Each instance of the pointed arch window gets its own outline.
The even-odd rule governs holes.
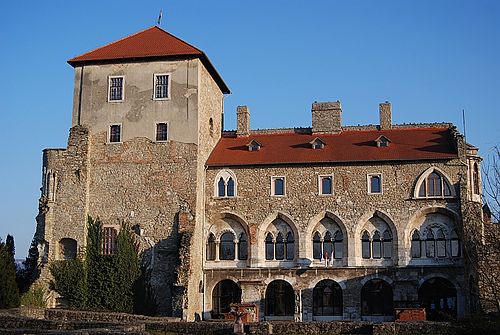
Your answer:
[[[322,258],[321,237],[319,232],[316,232],[313,237],[313,259],[320,259]]]
[[[380,233],[377,231],[375,231],[372,241],[372,258],[376,258],[377,259],[382,257],[382,250],[381,246],[382,242],[380,237]]]
[[[275,249],[275,256],[276,260],[283,260],[285,257],[285,243],[283,237],[283,236],[280,231],[277,236],[276,238]]]
[[[228,170],[221,170],[217,175],[216,179],[215,192],[215,196],[220,198],[229,197],[236,197],[236,192],[237,184],[236,179],[233,173]]]
[[[333,248],[332,237],[330,232],[328,231],[327,231],[324,238],[323,247],[323,257],[326,259],[330,259],[332,254]]]
[[[292,232],[288,232],[285,243],[285,250],[286,256],[284,257],[288,260],[293,260],[294,258],[294,249],[295,251],[294,244],[294,237]]]
[[[238,247],[238,259],[241,260],[247,260],[248,258],[248,244],[247,237],[245,233],[241,233],[239,238]]]
[[[411,254],[412,258],[420,258],[421,256],[421,242],[420,235],[418,231],[419,230],[415,230],[412,235],[411,246]]]
[[[362,258],[368,259],[371,258],[370,241],[370,236],[368,232],[366,230],[362,235]]]
[[[268,233],[265,240],[266,256],[266,260],[273,260],[274,258],[274,248],[273,235],[270,233]]]
[[[222,235],[220,239],[220,253],[219,258],[222,260],[234,260],[235,258],[235,249],[234,236],[231,232],[227,232],[223,234]]]
[[[451,237],[450,241],[451,249],[451,256],[454,257],[459,257],[460,255],[460,244],[458,236],[455,230],[453,230],[450,237]]]
[[[427,197],[439,197],[446,196],[444,197],[452,196],[452,189],[450,184],[448,180],[440,173],[435,170],[427,176],[422,182],[419,187],[418,197],[426,198]]]
[[[227,181],[226,188],[226,196],[230,197],[234,197],[235,193],[235,185],[234,181],[232,177],[229,177]]]
[[[434,235],[432,231],[430,229],[427,234],[426,243],[426,257],[429,258],[434,258],[435,256],[435,246]]]
[[[213,233],[210,233],[210,234],[207,241],[207,245],[206,256],[207,260],[215,260],[216,258],[216,246],[215,237]]]
[[[383,234],[383,238],[382,245],[383,243],[383,248],[382,253],[383,251],[383,257],[387,259],[392,258],[392,235],[390,231],[388,230],[386,230]]]
[[[439,229],[437,233],[436,244],[436,249],[437,257],[442,258],[446,257],[446,239],[442,229]]]
[[[224,197],[226,195],[226,191],[225,188],[226,184],[223,178],[222,177],[219,179],[218,186],[218,196],[220,197]]]
[[[343,257],[343,234],[340,230],[336,232],[334,236],[334,258],[337,259],[342,259]]]

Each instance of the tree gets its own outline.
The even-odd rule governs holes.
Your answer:
[[[9,240],[8,236],[9,245],[8,245],[0,240],[0,308],[11,308],[19,306],[20,299],[19,292],[16,281],[16,271],[13,254],[14,248],[12,235]]]
[[[496,145],[493,149],[493,154],[488,157],[488,161],[483,170],[483,191],[485,203],[489,204],[489,209],[491,213],[492,219],[494,223],[500,223],[500,147]]]
[[[18,271],[17,276],[17,280],[19,289],[22,294],[28,291],[33,283],[38,279],[40,273],[40,269],[38,265],[38,261],[39,255],[36,236],[32,240],[28,254],[26,258],[23,262],[22,268]]]

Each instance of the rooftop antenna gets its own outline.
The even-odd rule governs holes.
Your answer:
[[[162,14],[162,10],[160,10],[159,15],[157,21],[157,26],[160,26],[161,24]]]

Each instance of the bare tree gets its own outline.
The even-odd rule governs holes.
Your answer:
[[[489,156],[486,164],[483,168],[483,190],[484,200],[488,205],[491,212],[492,220],[495,223],[500,223],[500,147],[496,145],[493,149],[493,154]]]

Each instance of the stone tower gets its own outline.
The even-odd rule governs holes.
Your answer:
[[[202,276],[202,260],[197,255],[201,247],[204,206],[204,170],[206,159],[219,139],[222,131],[223,96],[230,91],[205,54],[200,50],[155,26],[72,59],[67,62],[75,69],[73,114],[68,144],[66,149],[45,149],[43,155],[43,183],[37,232],[42,262],[75,257],[86,244],[86,216],[100,217],[105,229],[120,230],[120,222],[125,221],[136,228],[144,256],[143,261],[148,270],[159,314],[179,316],[191,321],[202,310],[198,289]],[[44,268],[42,278],[48,275]]]

